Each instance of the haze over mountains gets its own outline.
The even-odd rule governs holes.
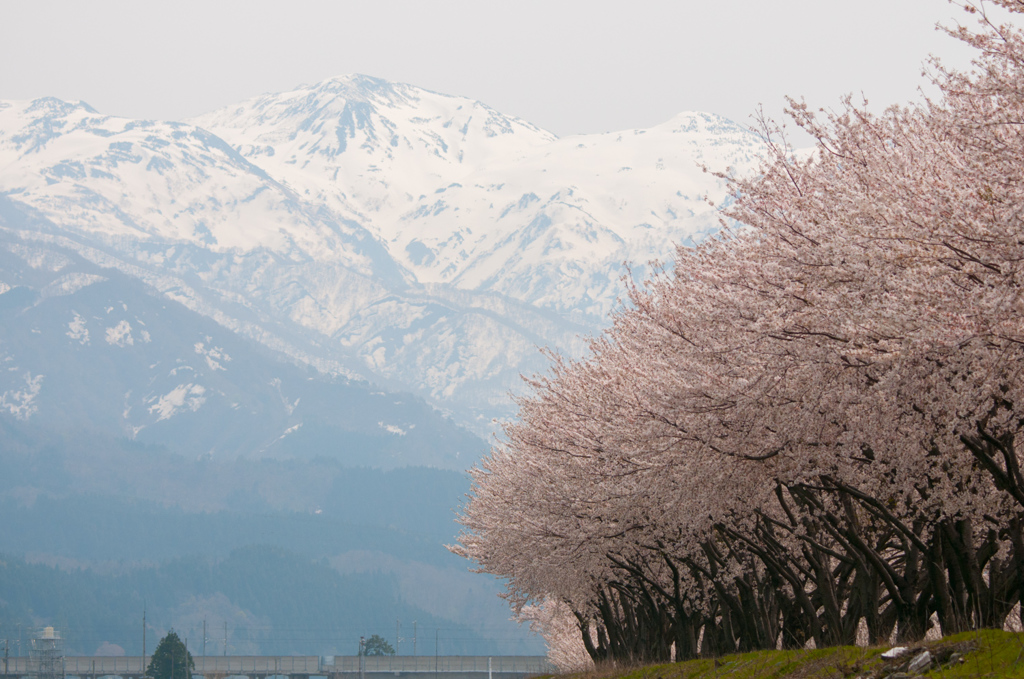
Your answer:
[[[356,74],[257,98],[184,122],[130,120],[101,114],[84,103],[51,99],[0,103],[0,438],[2,530],[0,585],[33,596],[0,599],[3,624],[87,624],[96,602],[130,589],[129,604],[101,610],[107,627],[78,632],[83,653],[104,641],[126,645],[128,609],[148,598],[154,624],[196,634],[201,622],[229,615],[252,624],[233,641],[235,648],[347,654],[360,634],[387,633],[394,617],[417,618],[462,640],[450,652],[538,652],[538,643],[508,621],[494,581],[474,574],[440,546],[457,532],[453,512],[470,486],[464,472],[486,452],[494,419],[514,414],[508,391],[520,388],[519,375],[545,370],[541,346],[577,356],[618,302],[628,261],[639,279],[652,259],[670,259],[674,243],[695,243],[718,228],[718,216],[703,196],[720,203],[724,186],[701,168],[751,170],[761,149],[755,136],[727,120],[705,113],[683,113],[652,129],[560,138],[474,101]],[[296,606],[275,608],[229,586],[251,561],[268,562],[274,574],[299,569],[336,594],[346,620],[328,643],[280,640],[323,613],[314,589],[281,590]],[[54,568],[87,568],[90,575],[58,576]],[[250,576],[296,587],[260,571]],[[203,571],[218,574],[189,589]]]

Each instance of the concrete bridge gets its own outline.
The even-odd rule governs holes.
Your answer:
[[[360,674],[366,679],[489,679],[523,679],[534,675],[555,673],[555,669],[544,656],[362,656],[193,656],[195,665],[193,676],[200,676],[204,679],[226,679],[230,677],[246,677],[250,679],[309,679],[314,676],[326,679],[360,679]],[[150,658],[138,656],[108,657],[70,656],[64,658],[64,676],[85,679],[119,677],[123,679],[143,679],[144,669]],[[11,657],[1,660],[2,679],[19,679],[32,677],[28,657]]]

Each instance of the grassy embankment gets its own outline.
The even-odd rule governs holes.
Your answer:
[[[936,641],[910,645],[910,652],[894,660],[883,659],[880,655],[890,647],[837,647],[818,650],[778,651],[762,651],[726,656],[715,660],[709,659],[615,671],[609,668],[576,675],[574,679],[838,679],[842,678],[883,679],[891,676],[895,679],[910,676],[933,677],[945,679],[990,678],[1007,679],[1024,677],[1024,634],[986,630],[955,635]],[[906,665],[927,649],[934,660],[928,672],[908,674]]]

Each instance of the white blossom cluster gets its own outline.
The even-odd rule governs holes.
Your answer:
[[[791,102],[791,117],[818,141],[813,156],[796,156],[777,127],[765,121],[760,131],[774,158],[754,180],[731,180],[735,200],[724,213],[741,225],[694,249],[678,248],[674,266],[631,291],[630,303],[582,362],[553,359],[550,374],[535,379],[503,441],[475,473],[458,552],[509,582],[507,596],[516,613],[550,629],[555,651],[569,658],[575,642],[595,661],[663,661],[751,649],[852,644],[864,627],[870,642],[921,640],[937,620],[942,633],[1004,625],[1021,600],[1024,583],[1024,479],[1021,470],[1024,406],[1024,32],[991,21],[984,4],[966,3],[982,29],[950,32],[979,51],[973,71],[961,74],[933,66],[941,97],[874,116],[848,99],[837,113],[813,113],[804,103]],[[1011,12],[1024,13],[1020,0],[990,0]],[[579,636],[566,641],[567,621]]]

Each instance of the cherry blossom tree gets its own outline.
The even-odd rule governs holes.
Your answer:
[[[550,374],[535,378],[503,440],[477,471],[457,551],[508,582],[508,598],[517,614],[537,621],[562,648],[569,612],[586,653],[595,661],[661,661],[750,649],[852,643],[863,624],[871,641],[923,638],[934,614],[943,632],[1003,625],[1024,590],[1024,493],[1019,436],[1024,425],[1024,298],[1022,292],[1024,173],[1024,34],[992,20],[985,5],[965,4],[983,25],[978,33],[959,27],[950,32],[979,50],[973,72],[934,71],[942,97],[874,116],[848,99],[837,112],[812,112],[803,102],[791,102],[790,115],[817,142],[813,155],[795,155],[778,128],[764,121],[760,130],[770,159],[756,178],[730,180],[734,194],[721,235],[693,249],[677,248],[674,264],[630,290],[629,301],[581,362],[552,357]],[[993,5],[1022,14],[1024,2],[995,0]]]

